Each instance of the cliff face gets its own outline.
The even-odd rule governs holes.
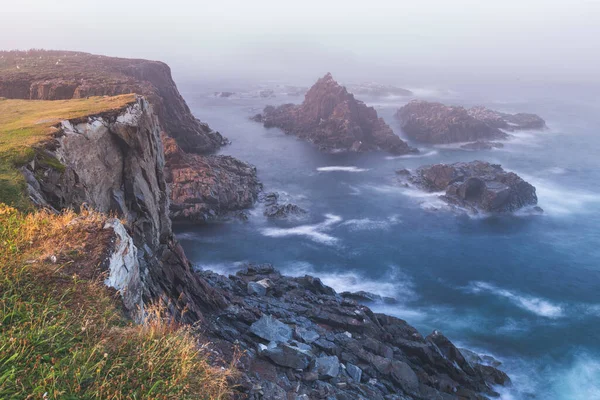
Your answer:
[[[186,152],[203,153],[212,152],[227,142],[222,136],[194,117],[178,90],[171,76],[170,68],[162,62],[134,59],[108,57],[76,52],[52,51],[33,51],[23,52],[0,52],[0,96],[12,99],[26,99],[53,100],[136,93],[145,96],[152,105],[160,120],[162,126]]]
[[[109,262],[111,271],[115,271],[109,285],[118,288],[125,288],[125,304],[132,307],[151,301],[162,300],[173,314],[185,321],[194,322],[203,319],[203,312],[223,306],[223,298],[194,273],[180,246],[173,238],[169,216],[169,194],[164,174],[164,158],[160,124],[148,101],[141,96],[122,110],[62,122],[52,141],[47,143],[40,157],[56,158],[63,165],[59,170],[35,159],[23,168],[32,200],[39,205],[61,209],[70,207],[76,210],[86,205],[102,213],[114,213],[123,220],[129,234],[116,223],[113,227],[118,237],[115,253]],[[130,309],[131,314],[137,314],[138,310]]]
[[[253,119],[264,123],[265,127],[277,127],[287,132],[312,141],[321,148],[328,151],[339,149],[354,151],[367,151],[381,149],[396,154],[405,154],[418,151],[399,138],[377,113],[375,109],[358,100],[342,86],[337,83],[329,73],[315,83],[306,94],[304,102],[299,106],[288,104],[275,108],[270,106],[266,107],[262,115],[258,115]]]

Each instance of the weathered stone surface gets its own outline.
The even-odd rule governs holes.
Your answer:
[[[251,325],[250,331],[261,338],[270,342],[280,342],[287,343],[292,337],[292,329],[287,325],[281,322],[275,318],[269,315],[263,315],[260,319]]]
[[[229,156],[205,156],[183,152],[173,139],[163,134],[163,140],[166,164],[165,179],[171,185],[170,198],[171,196],[170,213],[172,220],[186,222],[194,221],[201,222],[225,216],[231,213],[252,207],[257,198],[262,186],[257,177],[256,167]]]
[[[275,347],[271,347],[264,350],[261,354],[268,358],[276,364],[285,367],[302,370],[307,368],[311,360],[314,356],[311,352],[292,345],[290,345],[283,343],[278,343]]]
[[[346,370],[348,374],[352,379],[354,382],[359,383],[361,382],[362,374],[362,370],[358,367],[351,363],[347,363],[346,366]]]
[[[407,179],[406,174],[397,174],[403,181],[407,181],[422,189],[433,192],[440,191],[446,191],[441,198],[451,204],[474,211],[497,212],[512,212],[527,206],[535,206],[538,200],[535,187],[524,180],[514,173],[504,171],[501,166],[480,161],[475,161],[468,163],[440,164],[421,167]]]
[[[396,154],[404,154],[418,152],[393,133],[392,129],[378,116],[374,108],[366,106],[363,102],[355,99],[353,95],[335,81],[329,73],[315,83],[306,94],[304,102],[300,105],[287,104],[276,108],[271,106],[266,107],[262,114],[256,115],[251,119],[263,123],[265,127],[277,127],[287,132],[309,140],[324,150],[367,151],[381,149]]]
[[[259,201],[263,203],[265,207],[263,213],[266,217],[280,219],[295,216],[299,216],[303,215],[307,213],[307,211],[296,205],[291,203],[280,203],[279,200],[280,197],[278,193],[273,192],[269,192],[261,195],[259,195]]]
[[[438,144],[506,139],[508,135],[503,131],[512,131],[530,129],[542,129],[546,126],[544,120],[533,114],[508,114],[490,110],[484,107],[475,107],[468,109],[458,106],[448,106],[440,103],[414,100],[398,110],[396,117],[400,120],[402,129],[406,135],[418,141]],[[471,148],[476,150],[479,145],[472,144]]]
[[[267,290],[266,290],[265,286],[262,285],[256,282],[249,282],[247,286],[247,290],[249,295],[255,295],[262,296],[266,295]]]

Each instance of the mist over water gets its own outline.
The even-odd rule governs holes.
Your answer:
[[[488,151],[467,151],[453,147],[410,144],[420,148],[422,153],[397,157],[384,153],[350,154],[324,154],[310,144],[275,129],[268,129],[248,119],[268,104],[299,102],[303,99],[275,91],[275,97],[265,99],[257,97],[215,98],[213,92],[233,89],[225,83],[210,85],[188,81],[179,84],[194,113],[234,142],[221,151],[256,165],[266,191],[282,192],[285,199],[309,211],[306,217],[273,222],[263,217],[260,203],[251,213],[248,223],[214,223],[200,227],[176,226],[177,236],[197,268],[232,274],[246,262],[270,263],[287,275],[314,274],[339,292],[363,290],[398,299],[396,304],[383,302],[371,304],[372,309],[404,318],[426,335],[437,328],[459,345],[500,359],[514,386],[500,389],[503,399],[590,399],[598,397],[600,377],[600,299],[597,294],[600,280],[600,194],[597,161],[600,154],[600,138],[595,127],[600,126],[600,107],[595,92],[578,86],[514,85],[455,85],[427,92],[428,99],[469,106],[481,104],[503,112],[534,112],[546,119],[549,130],[519,133],[505,143],[505,148]],[[543,216],[525,212],[503,216],[472,216],[451,212],[435,195],[401,187],[395,180],[395,170],[439,162],[471,161],[475,159],[498,163],[536,185]],[[375,107],[396,133],[403,135],[393,113],[410,98],[360,98]],[[235,90],[251,92],[258,87],[277,87],[271,82],[252,82],[245,85],[235,82]],[[295,80],[277,84],[298,85]]]

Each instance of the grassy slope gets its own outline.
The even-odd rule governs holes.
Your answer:
[[[51,101],[17,100],[0,99],[0,202],[25,210],[29,204],[25,191],[25,181],[18,168],[33,159],[35,152],[35,147],[48,140],[56,130],[55,125],[62,120],[83,117],[121,108],[135,100],[133,94],[111,97],[93,97],[86,99]]]
[[[24,214],[0,203],[0,399],[226,399],[228,370],[222,371],[208,365],[199,352],[198,345],[188,329],[167,321],[157,314],[144,325],[134,325],[121,314],[117,295],[102,284],[97,267],[106,256],[106,246],[111,238],[110,231],[102,229],[106,217],[95,213],[54,215],[44,212]]]

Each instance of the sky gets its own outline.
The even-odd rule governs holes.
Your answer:
[[[577,82],[600,81],[600,0],[360,0],[195,0],[0,0],[0,49],[48,48],[85,51],[104,55],[156,59],[168,62],[178,76],[206,78],[249,77],[273,78],[318,76],[330,70],[335,75],[364,78],[375,76],[388,80],[401,75],[407,80],[440,80],[497,79]]]

